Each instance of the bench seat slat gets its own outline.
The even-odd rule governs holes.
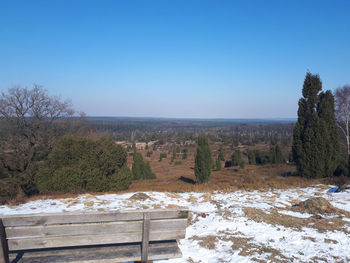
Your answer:
[[[2,218],[4,227],[17,226],[26,226],[45,225],[77,223],[111,222],[122,221],[128,221],[143,220],[143,213],[148,212],[150,215],[150,219],[165,219],[188,218],[188,210],[168,209],[160,209],[158,210],[118,211],[112,212],[91,212],[69,213],[43,214],[20,215],[10,216],[3,216]]]
[[[142,242],[142,231],[138,232],[130,232],[122,233],[111,235],[90,235],[70,236],[48,237],[27,238],[11,239],[8,240],[8,246],[10,251],[21,250],[44,248],[63,247],[78,246],[93,245],[108,244],[112,244],[130,242]],[[186,229],[177,229],[179,230],[158,231],[154,231],[150,232],[150,241],[171,240],[180,239],[185,237]]]
[[[142,232],[142,221],[125,221],[123,222],[115,222],[93,223],[75,224],[34,226],[6,227],[6,233],[7,239],[22,238],[44,237],[51,236],[65,236],[82,235],[107,234],[105,235],[129,232]],[[151,220],[150,225],[150,231],[175,230],[182,229],[186,228],[187,223],[187,219],[181,219],[165,220]]]
[[[141,244],[128,244],[124,246],[108,246],[92,248],[93,247],[85,248],[78,248],[70,249],[27,252],[20,259],[19,256],[16,262],[21,263],[80,263],[86,262],[91,263],[111,263],[133,261],[141,261]],[[181,258],[182,254],[176,242],[177,241],[170,241],[154,244],[150,243],[149,250],[148,259],[153,260],[177,258]],[[14,262],[17,254],[10,254],[10,262]]]

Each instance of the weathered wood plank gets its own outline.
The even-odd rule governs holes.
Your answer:
[[[8,239],[21,238],[46,237],[53,236],[65,236],[79,235],[110,234],[114,234],[126,232],[140,232],[142,229],[142,221],[126,221],[122,222],[112,222],[98,223],[76,224],[69,224],[36,226],[6,227],[6,234]]]
[[[4,227],[13,226],[24,226],[47,225],[58,224],[81,223],[108,222],[125,221],[129,221],[142,220],[144,212],[150,213],[150,219],[163,219],[188,218],[188,210],[170,209],[160,209],[156,210],[148,210],[126,211],[97,212],[64,213],[46,214],[15,215],[11,216],[2,216]]]
[[[128,244],[125,246],[112,246],[96,247],[80,248],[68,249],[28,252],[23,254],[22,258],[19,259],[18,263],[77,263],[112,263],[132,261],[141,261],[141,248],[140,244]],[[170,242],[165,242],[149,245],[149,260],[155,260],[177,258],[181,258],[182,256],[181,252],[175,240]],[[18,254],[10,254],[10,259],[13,260]]]
[[[128,232],[137,232],[142,230],[142,221],[122,221],[120,222],[89,223],[79,224],[46,225],[42,226],[30,226],[10,227],[6,227],[6,235],[8,239],[19,238],[39,237],[56,236],[75,235],[114,234]],[[174,230],[186,228],[187,224],[187,219],[163,219],[159,220],[151,220],[150,225],[150,231]]]
[[[133,232],[121,233],[113,235],[89,235],[71,236],[49,237],[21,238],[8,240],[8,246],[10,251],[19,250],[60,247],[81,246],[90,245],[113,244],[131,242],[141,242],[142,238],[142,232],[141,231],[137,232]],[[157,231],[152,231],[150,234],[150,241],[171,240],[181,239],[185,237],[186,229],[179,229],[181,230]]]
[[[9,262],[8,253],[8,248],[6,238],[5,228],[4,227],[1,218],[0,219],[0,263],[7,263]]]
[[[150,237],[150,214],[148,213],[144,213],[143,220],[143,227],[142,238],[141,261],[142,263],[146,263],[148,258],[149,239]]]

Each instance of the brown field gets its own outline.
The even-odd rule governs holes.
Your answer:
[[[158,178],[151,180],[146,180],[134,181],[127,192],[148,191],[166,191],[170,192],[205,191],[213,191],[218,190],[227,191],[231,191],[239,189],[249,190],[253,190],[257,189],[261,190],[275,188],[284,188],[308,186],[324,182],[324,180],[309,180],[294,176],[284,177],[281,174],[293,173],[297,170],[294,165],[288,164],[264,165],[246,165],[245,168],[236,167],[224,168],[224,162],[222,162],[222,169],[219,171],[212,171],[209,182],[204,184],[199,185],[195,184],[194,167],[194,159],[196,148],[194,144],[188,146],[188,159],[182,160],[181,154],[175,159],[174,163],[171,163],[171,157],[172,153],[164,149],[154,151],[151,157],[146,157],[146,150],[139,150],[143,155],[145,160],[150,162],[151,168]],[[229,159],[233,151],[228,147],[224,147],[218,144],[211,144],[213,156],[216,156],[219,148],[223,149],[225,159]],[[258,145],[252,148],[263,150],[268,150],[269,145]],[[240,149],[244,160],[248,163],[247,157],[243,154],[248,147],[241,146]],[[168,157],[159,162],[159,154],[166,151]],[[132,162],[132,156],[129,156],[128,164],[131,168]],[[176,161],[183,162],[175,166]]]

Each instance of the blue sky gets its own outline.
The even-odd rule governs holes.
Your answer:
[[[182,0],[136,1],[132,0],[118,1],[73,1],[56,0],[30,1],[0,0],[0,90],[4,91],[15,85],[31,87],[34,83],[42,85],[52,94],[71,99],[75,108],[92,116],[135,116],[198,118],[296,118],[297,104],[306,72],[318,73],[322,79],[324,89],[332,89],[350,83],[350,1],[300,1],[261,1]]]

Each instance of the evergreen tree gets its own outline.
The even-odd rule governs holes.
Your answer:
[[[299,101],[298,120],[295,126],[293,134],[293,160],[295,161],[299,175],[308,178],[317,178],[331,176],[337,167],[339,160],[338,135],[334,113],[334,99],[331,91],[322,92],[322,84],[318,75],[313,75],[307,72],[305,79],[302,92],[303,96]]]
[[[208,141],[207,137],[203,135],[200,135],[197,140],[198,145],[197,147],[197,151],[195,159],[195,175],[198,183],[203,183],[208,181],[209,179],[212,165],[211,152]]]
[[[332,176],[340,161],[339,143],[337,122],[336,121],[335,114],[334,101],[334,97],[331,91],[327,90],[326,92],[320,94],[320,100],[318,105],[318,109],[319,117],[324,128],[321,130],[324,132],[323,139],[324,143],[326,144],[325,149],[325,176]]]
[[[188,150],[187,149],[183,149],[183,153],[182,158],[183,160],[187,159],[187,154]]]
[[[173,163],[176,158],[176,151],[175,144],[173,144],[173,148],[171,160],[171,163]]]
[[[221,171],[222,165],[221,167],[221,162],[219,158],[216,159],[215,170],[219,171],[220,169]]]
[[[163,158],[167,158],[167,154],[165,153],[160,153],[159,162],[161,162]]]
[[[232,164],[232,166],[236,166],[240,165],[241,159],[242,161],[240,150],[238,149],[232,154],[231,158]]]
[[[225,159],[221,149],[219,151],[218,159],[221,161],[225,161]]]
[[[270,150],[271,158],[271,163],[276,164],[284,163],[284,159],[281,149],[277,143],[273,148],[272,146]]]
[[[102,138],[96,141],[86,138],[66,136],[60,139],[56,144],[54,148],[48,157],[47,164],[43,163],[35,177],[35,181],[38,188],[41,192],[74,192],[83,190],[99,192],[104,191],[114,191],[127,189],[131,183],[132,177],[131,171],[127,166],[127,153],[123,147],[115,144],[115,141],[110,138]]]
[[[239,164],[240,168],[244,169],[245,167],[245,161],[242,159],[241,159]]]
[[[248,160],[249,164],[254,165],[256,164],[256,160],[255,151],[253,150],[248,150]]]
[[[142,153],[134,152],[134,161],[132,167],[132,172],[134,181],[135,180],[152,179],[156,178],[155,174],[153,173],[152,172],[150,166],[148,162],[144,162],[143,158],[141,154]]]

